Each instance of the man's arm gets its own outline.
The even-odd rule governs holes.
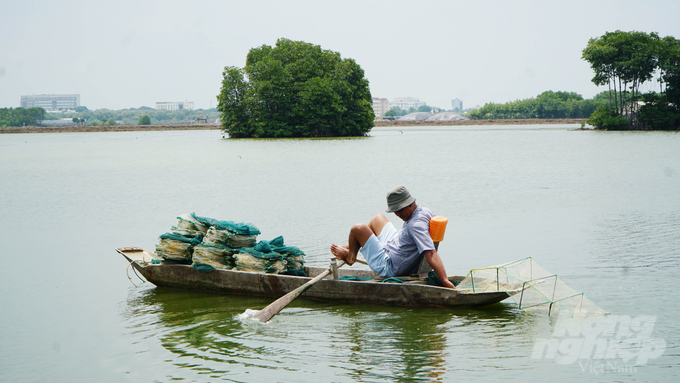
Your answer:
[[[435,250],[428,250],[423,253],[426,258],[428,262],[439,278],[442,283],[444,287],[451,288],[456,288],[448,279],[445,268],[441,259],[437,251]]]

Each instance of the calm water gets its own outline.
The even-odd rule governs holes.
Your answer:
[[[341,381],[345,382],[494,380],[676,382],[680,373],[680,310],[675,292],[680,275],[680,134],[660,132],[615,132],[569,131],[575,126],[524,126],[516,127],[375,129],[369,138],[336,140],[224,140],[218,131],[148,132],[0,135],[0,195],[4,224],[1,232],[0,307],[0,382],[26,382],[275,381]],[[236,317],[248,308],[264,308],[272,299],[213,295],[160,289],[126,274],[126,263],[113,248],[134,245],[152,249],[159,236],[175,224],[177,215],[190,212],[221,219],[252,222],[262,230],[262,240],[283,235],[287,243],[304,249],[310,265],[326,265],[330,242],[344,242],[349,226],[384,210],[386,191],[403,183],[420,203],[449,218],[446,238],[440,248],[448,273],[461,275],[474,268],[498,264],[530,256],[618,318],[647,319],[648,338],[664,343],[663,353],[635,366],[635,359],[610,358],[605,361],[588,359],[567,363],[533,353],[537,342],[553,336],[558,320],[519,311],[507,302],[477,310],[419,309],[297,301],[266,325],[239,321]]]

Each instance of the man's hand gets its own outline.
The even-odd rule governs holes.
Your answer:
[[[439,255],[436,250],[428,250],[423,253],[425,256],[428,262],[439,278],[442,283],[443,287],[455,289],[455,286],[448,280],[445,268],[441,259]]]

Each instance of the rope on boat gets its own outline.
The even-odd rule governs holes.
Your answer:
[[[133,282],[129,276],[129,269],[131,265],[130,262],[126,268],[126,275],[128,279],[133,285],[133,286],[137,287],[137,285]]]
[[[134,285],[132,286],[138,287],[131,279],[129,275],[129,270],[132,265],[132,263],[129,263],[126,269],[126,275],[131,283]],[[132,268],[135,275],[139,278],[142,283],[143,283],[147,282],[139,276],[135,268],[134,267]]]

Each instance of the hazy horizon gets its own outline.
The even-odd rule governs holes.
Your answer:
[[[680,2],[667,0],[642,3],[630,1],[576,1],[563,5],[533,1],[443,2],[371,1],[228,1],[217,3],[198,1],[188,4],[176,1],[95,3],[78,0],[54,2],[29,1],[3,3],[3,22],[0,26],[0,107],[19,107],[21,95],[44,94],[81,94],[81,104],[91,110],[104,108],[114,110],[154,106],[157,101],[194,101],[196,110],[214,108],[221,84],[222,71],[225,66],[243,67],[248,50],[264,44],[274,46],[278,38],[306,41],[340,53],[343,58],[352,58],[363,68],[373,97],[387,98],[416,97],[435,107],[451,110],[451,99],[462,99],[465,109],[490,102],[500,103],[533,97],[547,90],[575,92],[588,99],[607,88],[591,83],[593,73],[580,54],[589,39],[613,30],[657,32],[662,36],[680,37]],[[655,84],[647,84],[641,91],[656,90]]]

